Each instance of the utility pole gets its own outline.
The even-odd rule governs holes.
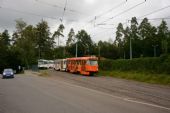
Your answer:
[[[77,41],[76,43],[76,53],[75,57],[77,57],[77,48],[78,50],[77,45]]]
[[[76,45],[76,46],[75,50],[76,48],[75,57],[77,57],[78,45],[78,38],[77,40],[75,34],[74,37],[74,41]]]
[[[131,36],[130,37],[130,60],[132,60],[132,47]]]
[[[129,40],[130,44],[129,42],[130,46],[129,48],[130,50],[129,52],[130,60],[132,60],[133,56],[132,48],[132,44],[131,35],[129,35]],[[127,20],[126,25],[128,27],[129,20]]]

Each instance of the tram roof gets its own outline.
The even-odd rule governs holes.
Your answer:
[[[96,57],[76,57],[72,58],[67,58],[67,60],[98,60],[98,58]]]

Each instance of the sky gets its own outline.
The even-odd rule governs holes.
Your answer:
[[[158,26],[164,17],[167,23],[170,28],[170,0],[126,0],[70,0],[0,0],[0,31],[1,33],[4,29],[8,29],[10,33],[15,32],[15,20],[19,19],[23,19],[28,25],[30,24],[36,26],[36,24],[42,20],[42,19],[48,22],[50,28],[51,34],[55,31],[61,23],[65,26],[64,35],[66,36],[60,42],[64,44],[67,39],[67,35],[72,27],[76,33],[82,29],[85,29],[91,37],[94,42],[98,42],[99,40],[106,41],[115,39],[115,33],[118,23],[122,22],[124,27],[125,27],[130,25],[128,20],[130,20],[133,16],[137,17],[139,24],[142,18],[147,17],[153,25]],[[65,12],[64,10],[65,7]]]

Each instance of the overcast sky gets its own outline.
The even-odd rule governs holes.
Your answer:
[[[118,22],[126,23],[124,25],[125,28],[129,24],[127,20],[128,20],[135,16],[138,18],[140,23],[140,18],[144,18],[145,16],[150,19],[160,18],[170,18],[170,0],[145,0],[130,0],[116,0],[67,0],[66,11],[63,13],[66,2],[66,0],[0,0],[0,31],[1,33],[4,29],[8,29],[12,33],[15,29],[15,20],[21,18],[28,24],[35,25],[43,19],[49,23],[50,29],[52,33],[56,30],[61,22],[60,20],[63,19],[62,23],[63,23],[66,28],[64,32],[66,38],[62,41],[66,40],[68,32],[69,32],[70,28],[74,28],[75,32],[79,30],[84,29],[91,35],[93,41],[106,40],[107,42],[110,37],[113,41],[115,38],[115,32]],[[151,23],[156,26],[160,24],[161,19],[156,20],[150,20]],[[170,19],[166,19],[168,26],[170,26]],[[157,11],[162,8],[165,8],[159,11]],[[156,13],[151,13],[154,12]]]

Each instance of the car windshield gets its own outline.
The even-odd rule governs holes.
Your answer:
[[[13,72],[13,70],[11,69],[4,69],[4,72]]]

